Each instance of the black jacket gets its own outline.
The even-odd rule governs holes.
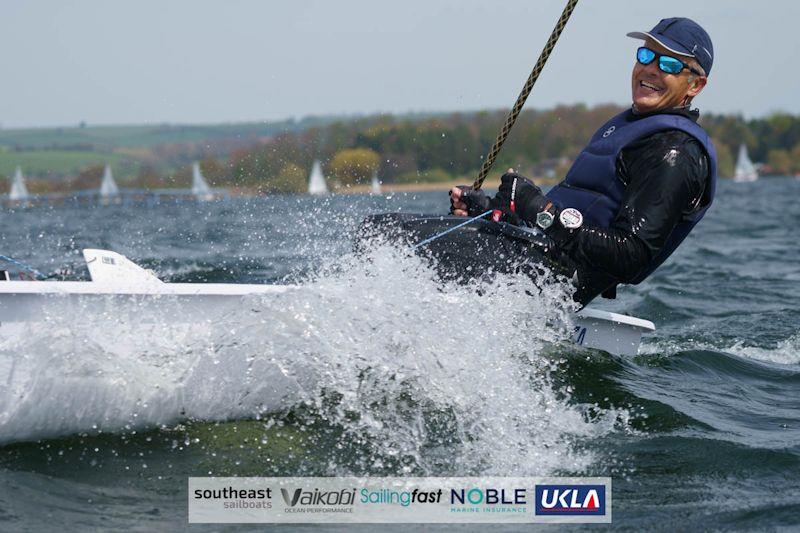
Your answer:
[[[622,150],[616,162],[616,172],[627,187],[619,211],[608,228],[584,226],[568,237],[556,237],[562,250],[578,265],[578,290],[574,299],[584,304],[600,294],[612,297],[617,284],[629,282],[648,264],[666,242],[671,231],[682,218],[698,209],[709,178],[708,158],[700,143],[682,130],[666,130],[635,141]],[[699,111],[676,110],[669,112],[681,114],[696,121],[699,116]]]

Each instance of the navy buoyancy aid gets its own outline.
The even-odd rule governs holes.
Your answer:
[[[702,145],[709,158],[709,180],[699,207],[696,211],[682,219],[673,229],[663,247],[639,273],[628,283],[640,283],[671,255],[705,214],[715,195],[717,162],[715,148],[706,132],[691,119],[679,114],[658,114],[637,116],[629,109],[610,119],[595,133],[586,147],[577,157],[563,181],[552,188],[546,196],[562,208],[572,207],[582,212],[585,226],[609,227],[619,211],[626,186],[617,174],[617,159],[621,151],[632,142],[658,132],[668,130],[680,130],[692,136]]]

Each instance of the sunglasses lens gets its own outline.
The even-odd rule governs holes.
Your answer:
[[[664,72],[672,74],[676,74],[682,71],[684,67],[683,63],[678,59],[667,56],[661,56],[659,60],[659,68]]]
[[[655,52],[645,47],[640,47],[637,51],[637,58],[638,62],[644,65],[648,65],[654,60],[655,56]]]

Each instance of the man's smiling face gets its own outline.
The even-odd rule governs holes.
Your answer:
[[[684,104],[687,97],[692,98],[701,91],[706,82],[706,78],[692,75],[687,68],[677,74],[671,74],[661,71],[658,66],[658,60],[655,60],[648,65],[642,65],[637,61],[634,66],[632,76],[632,96],[635,112],[643,114],[678,107]],[[659,54],[669,55],[687,62],[688,58],[669,51],[652,39],[647,39],[644,45]]]

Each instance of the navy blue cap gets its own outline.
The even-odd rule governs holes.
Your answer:
[[[626,36],[642,39],[651,38],[667,49],[676,54],[695,58],[707,75],[710,73],[713,62],[713,47],[711,39],[707,32],[698,24],[691,19],[678,17],[663,19],[649,32],[631,32]]]

